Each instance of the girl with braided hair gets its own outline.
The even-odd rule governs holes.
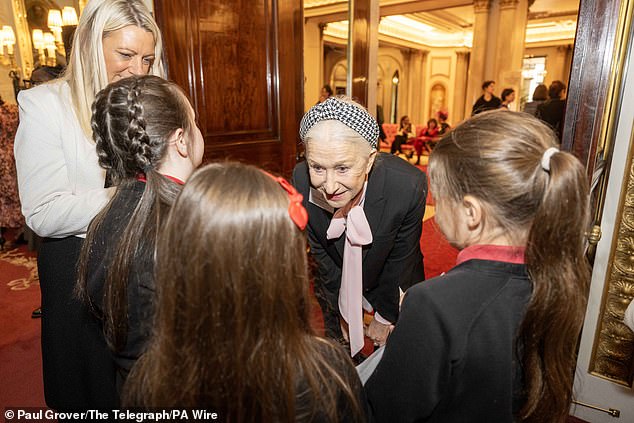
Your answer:
[[[455,267],[444,275],[410,288],[405,294],[398,322],[387,343],[383,357],[365,387],[377,422],[565,422],[569,410],[576,359],[576,345],[585,312],[590,269],[584,257],[585,231],[589,222],[588,185],[583,166],[572,154],[558,150],[556,137],[551,129],[534,117],[522,113],[490,111],[469,119],[441,139],[431,155],[429,165],[431,189],[435,196],[438,226],[450,242],[460,250]]]
[[[42,351],[44,390],[47,406],[60,411],[94,408],[112,408],[117,392],[106,393],[103,387],[114,383],[91,385],[94,380],[102,382],[112,373],[113,365],[110,356],[104,350],[103,339],[94,338],[92,317],[86,306],[75,298],[76,266],[82,243],[89,223],[106,204],[114,192],[113,188],[105,188],[105,171],[99,166],[90,124],[92,104],[97,93],[109,83],[133,75],[165,75],[160,30],[143,0],[90,0],[86,4],[75,32],[67,68],[60,78],[19,93],[20,122],[15,141],[15,154],[20,198],[27,225],[38,235],[44,238],[38,253],[38,268],[42,301]]]
[[[88,302],[100,322],[105,339],[117,365],[117,382],[120,387],[133,364],[144,350],[153,319],[155,241],[170,208],[185,181],[202,160],[204,146],[201,134],[195,123],[194,112],[185,94],[176,84],[154,76],[136,76],[114,82],[99,93],[93,105],[92,128],[100,165],[108,171],[109,178],[116,187],[115,195],[90,224],[80,257],[78,276],[78,291]]]

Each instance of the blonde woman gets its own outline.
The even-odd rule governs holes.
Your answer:
[[[72,410],[90,408],[111,408],[116,401],[116,393],[104,390],[103,386],[88,381],[108,379],[113,365],[100,339],[93,335],[89,312],[73,295],[78,255],[89,223],[110,199],[114,191],[105,187],[105,171],[99,167],[90,124],[91,106],[97,93],[109,83],[133,75],[145,74],[164,75],[161,34],[149,11],[141,0],[92,0],[86,5],[75,33],[69,65],[63,77],[20,93],[20,122],[15,143],[15,153],[22,210],[28,226],[44,239],[38,257],[38,267],[42,297],[42,350],[45,398],[49,407],[61,410]]]

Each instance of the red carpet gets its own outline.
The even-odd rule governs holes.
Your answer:
[[[45,407],[42,380],[40,336],[40,319],[31,319],[31,312],[40,305],[40,293],[37,272],[35,254],[27,252],[25,245],[17,249],[6,251],[0,251],[0,388],[0,409],[7,407]]]
[[[451,269],[455,264],[458,251],[450,245],[441,233],[433,218],[424,221],[422,235],[420,245],[424,257],[425,275],[427,280],[439,275]]]

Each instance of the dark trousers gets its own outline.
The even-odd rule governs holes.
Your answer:
[[[104,338],[100,325],[87,306],[75,296],[76,268],[83,239],[75,237],[68,237],[61,239],[44,239],[38,255],[38,269],[40,281],[42,308],[42,351],[44,388],[46,403],[50,408],[61,411],[70,411],[90,409],[110,410],[119,406],[115,380],[116,368]]]
[[[391,153],[395,155],[396,152],[403,153],[402,149],[402,145],[407,143],[407,136],[403,135],[396,135],[393,142],[391,146]]]

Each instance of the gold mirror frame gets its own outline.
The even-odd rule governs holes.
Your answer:
[[[634,297],[634,162],[631,157],[634,150],[634,127],[630,136],[628,151],[628,158],[623,178],[615,229],[607,269],[598,322],[589,369],[591,374],[631,388],[634,377],[634,333],[622,323],[625,310]],[[625,100],[620,93],[632,37],[632,17],[634,10],[634,1],[622,2],[619,17],[619,24],[615,39],[614,60],[611,71],[610,90],[606,100],[607,106],[603,119],[600,141],[596,153],[606,158],[612,151],[615,140],[618,112],[621,102]],[[607,178],[603,177],[598,188],[599,192],[595,216],[599,218],[603,211]],[[631,55],[628,60],[634,60]]]

